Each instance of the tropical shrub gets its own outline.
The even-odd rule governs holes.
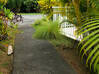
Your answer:
[[[57,2],[57,0],[39,0],[38,3],[40,7],[40,9],[42,13],[46,14],[48,19],[52,19],[51,18],[53,14],[53,11],[52,6],[54,6],[58,5]]]
[[[47,40],[52,39],[58,39],[56,38],[60,37],[59,26],[59,25],[58,21],[52,22],[54,21],[52,21],[45,22],[46,25],[39,26],[36,30],[35,34],[34,32],[34,37],[40,39],[49,39]]]
[[[12,23],[12,21],[11,21],[13,17],[14,13],[10,11],[11,10],[4,7],[5,3],[3,4],[1,2],[0,4],[2,4],[2,6],[0,6],[0,48],[1,49],[0,52],[2,52],[3,51],[3,54],[4,52],[8,52],[7,48],[9,44],[14,45],[14,39],[15,39],[15,35],[18,31],[17,31],[17,25],[15,25],[14,23]],[[7,1],[7,0],[4,0],[4,1]],[[3,1],[3,0],[2,0]]]
[[[5,3],[8,3],[6,1],[8,0],[1,0],[4,2],[0,2],[0,4],[4,4],[1,6],[2,7],[0,11],[0,41],[5,40],[8,36],[8,30],[7,32],[8,26],[8,20],[10,20],[12,19],[14,14],[8,9],[7,10],[4,6]],[[11,22],[12,21],[10,21],[10,22]]]
[[[8,0],[0,0],[0,9],[2,9],[5,4],[6,4]]]
[[[8,19],[13,19],[14,13],[9,10],[11,9],[8,9],[4,8],[4,13],[7,18],[8,16]]]

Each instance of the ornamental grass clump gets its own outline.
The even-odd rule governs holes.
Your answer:
[[[61,36],[60,32],[59,31],[59,22],[57,21],[52,22],[54,21],[49,21],[44,23],[46,23],[46,24],[38,27],[36,30],[36,31],[33,36],[36,38],[40,39],[44,39],[48,40],[52,39],[56,39]]]

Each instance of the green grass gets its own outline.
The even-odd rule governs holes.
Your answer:
[[[61,35],[61,37],[56,40],[50,40],[50,41],[53,45],[57,47],[57,46],[61,46],[62,45],[69,48],[73,48],[75,44],[76,41],[63,35]]]
[[[43,13],[19,13],[17,14],[26,15],[39,15]]]

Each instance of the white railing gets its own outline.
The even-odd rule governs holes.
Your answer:
[[[75,34],[75,32],[77,29],[74,25],[67,22],[65,22],[60,25],[61,29],[60,30],[63,35],[67,35],[66,36],[79,41],[82,39],[82,36],[77,37]],[[53,7],[53,21],[58,20],[60,21],[58,22],[64,21],[62,20],[67,19],[67,16],[62,16],[62,14],[58,13],[63,11],[58,10],[65,7]],[[67,7],[64,8],[67,9]]]

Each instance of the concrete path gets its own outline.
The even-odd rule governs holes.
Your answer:
[[[70,66],[69,64],[68,66],[68,62],[67,64],[63,59],[57,52],[55,49],[48,41],[44,40],[38,40],[33,38],[32,36],[35,30],[28,24],[32,24],[34,20],[33,18],[37,17],[35,18],[37,19],[42,17],[40,16],[24,16],[24,23],[19,24],[19,26],[20,24],[19,29],[25,32],[21,34],[18,34],[15,41],[14,59],[13,67],[13,71],[12,74],[76,74],[76,73]],[[31,17],[29,18],[26,17]]]

